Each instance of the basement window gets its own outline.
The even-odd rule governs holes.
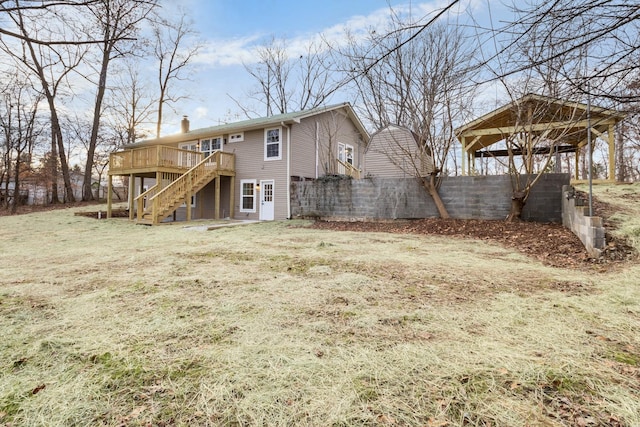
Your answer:
[[[255,189],[256,185],[256,180],[241,180],[240,189],[241,189],[240,200],[240,212],[256,212],[256,193]]]

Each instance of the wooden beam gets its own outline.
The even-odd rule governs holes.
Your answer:
[[[134,205],[135,183],[135,178],[133,174],[130,174],[129,177],[128,200],[129,216],[129,220],[132,221],[134,220],[134,211],[135,213]]]
[[[465,167],[466,169],[466,163],[465,159],[467,155],[466,147],[466,138],[462,136],[461,141],[462,146],[461,157],[461,171],[462,177],[466,175]]]
[[[575,152],[577,149],[577,147],[570,145],[564,145],[562,146],[557,146],[551,147],[547,146],[541,147],[534,147],[533,152],[534,155],[548,154],[552,152],[565,153]],[[478,150],[473,153],[474,157],[478,158],[497,157],[507,157],[509,154],[509,150],[505,149],[499,150]],[[514,155],[521,155],[526,154],[526,150],[515,148],[511,150]]]
[[[496,135],[505,136],[520,132],[527,132],[525,133],[553,130],[557,129],[578,128],[588,128],[588,120],[581,120],[579,121],[564,121],[554,122],[515,126],[511,126],[488,128],[480,129],[464,132],[463,137],[477,137]],[[597,125],[611,124],[615,124],[615,120],[611,119],[608,119],[592,124],[592,128]],[[473,143],[468,146],[473,147]],[[477,138],[473,141],[476,142]]]
[[[615,138],[614,125],[610,123],[607,133],[608,133],[609,157],[609,178],[608,176],[610,182],[616,182],[615,169],[616,171],[615,164]]]
[[[216,220],[220,219],[220,183],[221,177],[217,176],[214,180],[215,191],[214,200],[215,200],[214,205],[214,219]]]
[[[112,191],[113,193],[112,182],[113,179],[112,175],[108,175],[108,179],[107,200],[107,219],[111,218],[112,214]]]

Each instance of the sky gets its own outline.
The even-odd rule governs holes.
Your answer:
[[[234,100],[243,101],[254,84],[242,64],[252,64],[255,59],[252,49],[273,36],[286,39],[293,48],[300,46],[322,34],[336,45],[344,42],[344,28],[359,32],[384,26],[390,12],[390,7],[396,10],[411,10],[411,17],[428,19],[433,11],[447,5],[448,1],[366,0],[179,0],[171,5],[182,7],[193,20],[193,24],[205,45],[193,64],[195,70],[190,83],[183,87],[190,99],[177,105],[175,114],[168,118],[164,134],[178,132],[181,115],[189,115],[192,129],[216,125],[225,121],[244,120]],[[456,12],[464,19],[474,18],[485,19],[490,8],[500,9],[500,3],[495,0],[463,0],[457,6]],[[332,102],[351,101],[348,99],[331,99]],[[164,7],[173,7],[167,3]]]

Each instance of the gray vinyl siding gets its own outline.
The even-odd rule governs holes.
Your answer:
[[[417,156],[418,152],[417,144],[414,136],[409,130],[402,128],[394,128],[396,129],[385,128],[372,136],[365,154],[366,164],[364,175],[369,177],[390,178],[406,178],[415,176],[414,167],[411,160],[405,153],[412,153],[413,156]],[[426,162],[422,169],[430,173],[432,169]]]
[[[259,202],[259,195],[256,195],[256,212],[240,212],[241,194],[241,180],[255,179],[257,184],[262,180],[274,179],[274,219],[285,219],[289,217],[287,210],[287,202],[289,195],[286,176],[287,160],[287,129],[283,126],[272,126],[281,128],[281,160],[265,160],[265,129],[244,132],[244,141],[231,143],[227,143],[224,147],[224,151],[235,153],[236,176],[235,183],[235,218],[258,220],[260,207]]]
[[[365,145],[361,135],[349,118],[340,111],[331,111],[301,120],[301,124],[296,124],[292,129],[292,156],[291,175],[295,177],[316,178],[316,160],[318,164],[317,177],[324,176],[331,167],[328,163],[338,158],[338,143],[350,144],[354,149],[354,166],[359,169],[363,168],[364,149]],[[318,142],[316,149],[316,137]]]

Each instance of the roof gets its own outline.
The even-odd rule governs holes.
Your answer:
[[[367,152],[371,147],[371,141],[374,141],[374,138],[383,138],[386,142],[386,138],[389,136],[393,139],[393,135],[399,132],[410,136],[416,143],[416,145],[419,145],[419,136],[414,132],[410,129],[406,127],[394,124],[389,124],[384,127],[378,130],[371,135],[369,139],[370,143],[367,148]]]
[[[624,114],[614,110],[567,100],[563,100],[535,94],[529,94],[454,130],[459,141],[465,139],[466,151],[473,152],[480,150],[505,139],[514,133],[525,132],[551,140],[560,138],[563,143],[575,146],[580,146],[584,144],[587,138],[587,111],[590,110],[591,128],[600,133],[606,133],[610,124],[615,124],[624,118]]]
[[[291,124],[298,123],[303,119],[324,113],[341,109],[345,109],[348,116],[353,122],[365,141],[368,141],[369,135],[362,123],[355,113],[349,102],[343,103],[290,113],[280,114],[267,117],[256,118],[204,128],[195,129],[185,133],[178,133],[157,138],[149,139],[128,145],[127,148],[137,147],[143,145],[161,145],[194,140],[200,138],[247,131],[283,124]]]

